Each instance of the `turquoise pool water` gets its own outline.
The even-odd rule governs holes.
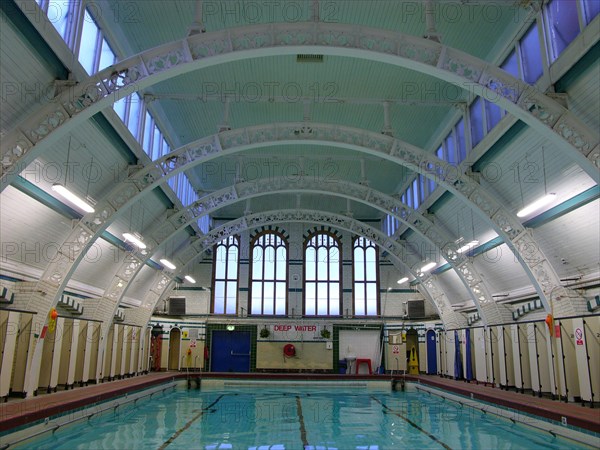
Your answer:
[[[191,390],[181,387],[162,395],[121,406],[110,412],[99,415],[19,445],[13,448],[58,449],[197,449],[211,450],[232,449],[277,450],[292,449],[321,450],[446,449],[567,449],[590,448],[552,435],[454,402],[418,392],[396,392],[368,389],[363,387],[345,388],[275,388],[260,386],[230,388],[226,390]]]

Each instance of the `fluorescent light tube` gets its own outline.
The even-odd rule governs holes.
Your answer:
[[[428,271],[435,267],[438,264],[435,262],[430,262],[423,266],[420,270],[421,273],[427,272]]]
[[[91,213],[95,212],[94,208],[86,202],[70,191],[64,186],[60,184],[55,184],[51,187],[55,192],[64,198],[71,203],[87,213]]]
[[[123,233],[123,237],[128,241],[134,244],[139,248],[141,249],[145,249],[146,248],[146,244],[145,244],[138,238],[133,234],[126,232],[127,233]]]
[[[166,259],[160,259],[160,262],[166,267],[171,270],[175,270],[176,268],[176,266],[168,260]]]
[[[197,283],[196,282],[196,280],[190,276],[186,274],[184,278],[189,282],[193,284]]]
[[[474,240],[464,245],[457,250],[458,253],[462,253],[466,251],[470,250],[475,246],[479,244],[479,242],[478,240]]]
[[[402,284],[408,281],[408,277],[404,277],[400,279],[396,282],[399,284]]]
[[[547,205],[555,200],[556,194],[554,193],[550,193],[540,198],[526,206],[517,213],[517,217],[525,217]]]

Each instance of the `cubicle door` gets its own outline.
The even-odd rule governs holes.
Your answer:
[[[19,327],[18,326],[20,319],[20,312],[12,312],[1,311],[6,314],[2,318],[2,329],[0,337],[2,338],[2,356],[0,370],[0,397],[7,397],[10,389],[13,373],[13,364],[15,357],[17,346],[17,340]]]
[[[528,331],[527,326],[521,325],[517,325],[518,335],[517,333],[520,350],[521,368],[522,392],[526,389],[532,389],[533,384],[532,380],[529,347],[528,335]]]
[[[553,352],[551,339],[547,325],[543,322],[534,324],[534,328],[536,332],[536,341],[539,358],[540,384],[541,392],[550,393],[554,398],[556,395],[556,385],[555,370],[553,362],[554,357]]]
[[[427,374],[437,374],[437,354],[436,335],[435,331],[430,329],[426,332],[427,351],[426,349],[427,357]]]
[[[596,402],[600,400],[600,316],[582,318],[585,334],[585,344],[589,371],[588,375],[591,388],[591,398]]]
[[[29,351],[33,349],[32,330],[32,324],[33,314],[25,313],[21,313],[18,330],[16,348],[13,363],[11,385],[11,391],[14,393],[18,393],[25,394],[25,382],[27,374],[26,369]]]
[[[557,342],[557,352],[561,355],[558,362],[559,379],[561,380],[561,388],[560,395],[565,399],[573,402],[576,398],[580,398],[580,394],[575,344],[573,337],[574,332],[572,320],[568,319],[555,321],[557,332],[556,340]]]
[[[181,337],[181,330],[178,328],[172,328],[169,334],[168,361],[168,370],[180,370]]]
[[[74,379],[74,383],[78,383],[79,385],[83,385],[84,371],[85,368],[89,368],[89,359],[90,353],[88,349],[88,331],[90,322],[85,320],[80,320],[79,335],[77,341]]]
[[[440,375],[445,376],[446,374],[446,355],[445,357],[446,349],[446,331],[440,331],[438,335],[439,341],[439,371]]]
[[[47,329],[43,340],[42,349],[42,358],[38,380],[38,385],[39,389],[46,389],[48,393],[52,390],[51,383],[51,376],[53,371],[53,367],[55,351],[56,351],[59,359],[60,355],[60,338],[57,339],[57,336],[62,336],[62,330],[59,326],[52,329]]]
[[[87,370],[84,369],[84,376],[83,381],[85,384],[89,380],[96,382],[101,378],[101,374],[99,372],[102,367],[102,362],[99,358],[100,344],[100,340],[102,328],[99,322],[92,322],[89,324],[88,337],[88,347],[90,352],[89,361],[89,366]],[[101,367],[98,367],[99,363]]]
[[[126,326],[120,325],[115,324],[115,336],[113,353],[114,361],[113,366],[113,370],[111,375],[116,377],[121,378],[122,374],[124,344],[124,335]]]
[[[103,369],[102,378],[110,380],[112,376],[111,373],[111,368],[113,357],[113,343],[115,331],[115,325],[110,325],[105,345],[104,344],[103,365]]]
[[[484,328],[481,327],[473,329],[473,338],[475,362],[475,371],[476,381],[484,383],[488,381],[487,369],[486,346]]]
[[[540,356],[538,352],[537,335],[535,328],[535,324],[531,323],[526,323],[527,343],[529,351],[530,374],[531,378],[531,388],[533,392],[541,395],[541,390],[542,388],[540,376],[540,367],[539,360]]]
[[[70,368],[72,347],[72,340],[74,329],[74,320],[69,318],[64,318],[61,342],[61,347],[58,371],[58,385],[62,385],[66,388],[70,385],[69,380],[69,370]],[[57,329],[60,328],[62,318],[57,319]],[[54,376],[54,369],[53,374]]]
[[[575,346],[575,351],[578,371],[581,400],[585,402],[590,402],[599,400],[592,397],[593,391],[593,374],[600,376],[597,371],[594,370],[598,363],[597,359],[591,359],[592,355],[598,357],[598,353],[595,348],[598,344],[598,340],[593,330],[594,318],[577,318],[572,320],[574,331],[573,339]]]
[[[500,326],[498,329],[498,349],[500,365],[500,372],[501,384],[506,388],[515,386],[514,364],[513,353],[513,348],[511,340],[511,332],[509,328],[505,326]]]

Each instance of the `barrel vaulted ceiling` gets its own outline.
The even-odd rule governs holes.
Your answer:
[[[308,212],[290,222],[332,222],[345,229],[382,232],[380,242],[400,276],[414,277],[422,260],[436,259],[438,271],[422,280],[422,292],[440,308],[462,305],[500,323],[508,310],[499,305],[506,298],[542,297],[549,310],[554,290],[569,285],[564,280],[599,279],[598,174],[591,155],[599,140],[598,59],[581,56],[597,50],[598,16],[579,46],[584,49],[538,83],[538,95],[566,110],[591,147],[584,155],[552,132],[539,127],[537,111],[505,115],[470,153],[453,180],[441,180],[410,217],[402,215],[402,196],[421,168],[400,152],[432,155],[481,89],[463,73],[446,76],[436,69],[417,69],[408,55],[399,63],[378,57],[377,37],[424,38],[444,55],[463,52],[488,74],[501,63],[539,13],[539,2],[506,2],[300,1],[272,2],[122,1],[98,0],[88,7],[118,56],[115,67],[142,54],[148,70],[153,50],[180,41],[246,34],[249,46],[226,55],[209,55],[215,62],[194,70],[178,70],[176,62],[151,82],[141,81],[136,89],[174,152],[218,141],[220,155],[198,157],[180,166],[200,198],[221,199],[217,207],[208,208],[214,228],[268,211],[293,210]],[[66,288],[151,308],[176,272],[161,280],[156,262],[163,256],[178,257],[188,272],[193,274],[210,238],[196,225],[193,211],[177,222],[172,218],[186,209],[166,183],[150,179],[147,191],[133,197],[124,195],[122,207],[94,229],[93,221],[73,209],[46,202],[67,160],[76,168],[69,182],[79,193],[95,200],[99,206],[117,201],[116,190],[151,162],[105,98],[106,106],[93,113],[75,115],[35,145],[43,149],[31,160],[23,156],[23,166],[4,166],[2,200],[3,272],[36,280],[58,269],[57,248],[74,236],[74,224],[84,223],[94,236],[80,256],[71,259],[67,276],[60,280],[56,296]],[[35,115],[56,103],[54,80],[91,81],[44,14],[36,13],[34,1],[3,7],[1,35],[3,93],[1,125],[3,161],[15,137]],[[284,51],[255,45],[261,32],[299,29],[339,30],[338,42],[292,46]],[[154,239],[156,246],[147,255],[136,255],[135,276],[123,292],[112,284],[127,265],[126,252],[110,239],[133,229]],[[517,218],[517,210],[547,192],[557,193],[554,202],[534,216]],[[483,248],[474,254],[449,262],[450,253],[439,248],[442,241],[455,248],[475,238]],[[400,221],[398,230],[388,238],[382,226],[390,212]],[[92,163],[102,175],[91,180],[76,169]],[[516,237],[494,213],[500,211],[511,225],[523,228]],[[574,290],[563,291],[579,306],[586,300]],[[48,250],[39,257],[25,251],[37,245]],[[272,212],[254,223],[277,223]],[[344,40],[362,39],[360,50]],[[258,130],[263,140],[245,141]],[[160,226],[170,220],[175,224],[167,232]],[[569,95],[553,95],[558,85]],[[478,191],[490,202],[478,203]],[[488,204],[495,204],[493,213],[485,213]],[[452,311],[441,316],[454,321]],[[245,222],[239,229],[253,228]],[[341,224],[339,217],[352,218]]]

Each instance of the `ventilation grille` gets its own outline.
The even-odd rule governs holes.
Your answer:
[[[185,315],[186,311],[186,297],[170,297],[168,305],[168,315]]]
[[[297,62],[302,63],[322,63],[323,61],[323,55],[313,54],[298,54],[297,57]]]
[[[418,300],[416,301],[409,301],[407,304],[408,310],[407,308],[408,317],[411,319],[418,319],[425,318],[425,305],[424,300]]]

